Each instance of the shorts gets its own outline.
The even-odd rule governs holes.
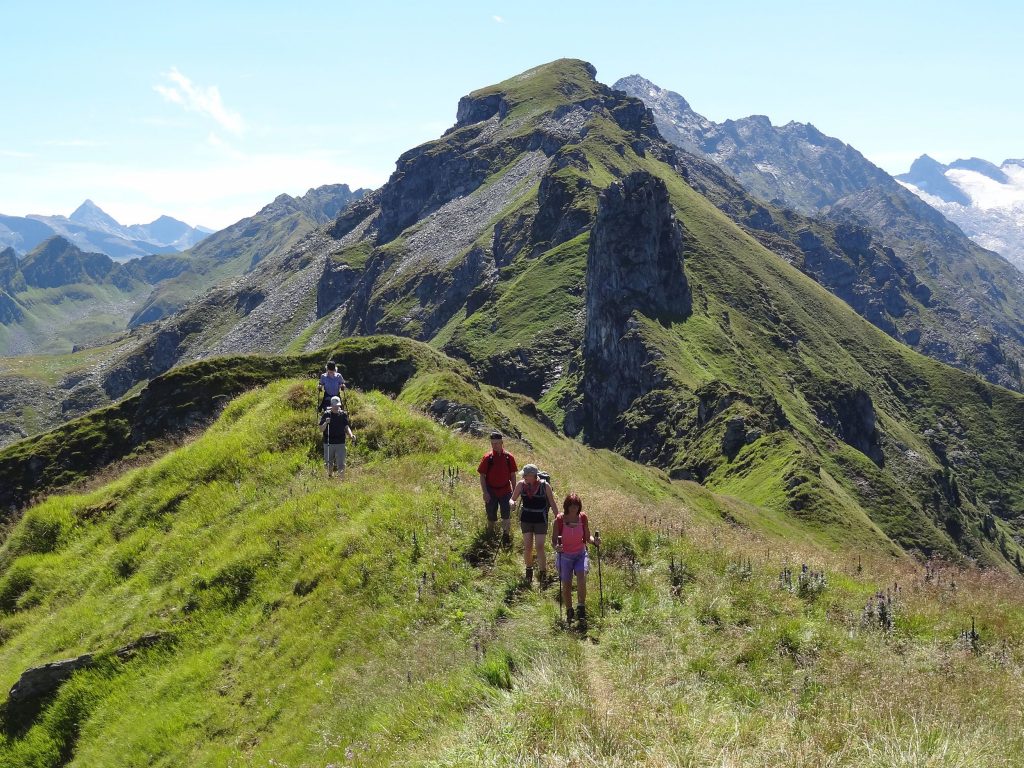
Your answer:
[[[533,522],[521,521],[521,531],[525,534],[535,534],[543,536],[547,534],[548,528],[548,524],[546,521],[538,522]]]
[[[499,505],[501,510],[501,516],[503,520],[509,520],[511,513],[511,506],[510,501],[511,497],[511,493],[506,493],[503,495],[497,495],[492,491],[490,491],[490,498],[485,504],[485,509],[488,521],[493,522],[497,521],[497,516]]]
[[[588,550],[584,549],[579,552],[571,554],[564,553],[558,553],[557,558],[557,564],[560,580],[563,582],[571,581],[573,573],[582,574],[589,572],[589,561],[587,551]]]
[[[345,469],[346,455],[346,446],[344,443],[340,444],[332,444],[324,443],[324,457],[325,463],[329,469],[333,461],[336,465],[338,470],[340,471]]]

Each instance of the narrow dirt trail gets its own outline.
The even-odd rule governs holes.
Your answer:
[[[586,689],[589,694],[591,710],[595,725],[603,729],[614,729],[616,722],[629,712],[628,702],[624,701],[612,680],[607,663],[601,655],[597,644],[585,638],[580,644],[582,655],[582,664],[586,682]]]

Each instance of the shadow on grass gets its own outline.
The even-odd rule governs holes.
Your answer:
[[[477,567],[488,565],[493,565],[501,548],[499,536],[486,528],[482,528],[477,532],[463,556],[470,565]]]

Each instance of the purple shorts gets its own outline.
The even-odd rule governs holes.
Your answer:
[[[587,551],[585,548],[579,552],[573,554],[561,553],[557,554],[557,560],[559,576],[561,581],[571,581],[573,573],[580,574],[586,574],[589,570],[589,561]]]

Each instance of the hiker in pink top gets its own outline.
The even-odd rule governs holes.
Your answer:
[[[563,600],[567,607],[567,620],[571,622],[575,615],[581,627],[586,625],[586,574],[589,568],[587,544],[598,545],[590,532],[587,515],[582,512],[582,502],[579,496],[571,492],[563,501],[563,512],[558,515],[552,528],[552,542],[558,562],[558,568]],[[575,614],[571,605],[572,593],[572,579],[574,572],[577,578],[577,586],[579,601]]]

